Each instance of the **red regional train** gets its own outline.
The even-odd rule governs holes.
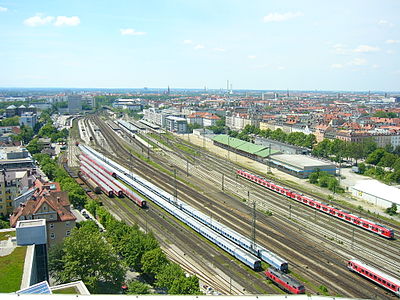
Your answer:
[[[85,175],[90,178],[93,182],[97,184],[104,193],[109,197],[113,197],[114,195],[112,188],[111,188],[106,184],[99,179],[87,169],[83,166],[81,166],[80,171]]]
[[[298,281],[292,278],[288,275],[274,268],[269,268],[265,273],[265,275],[280,287],[284,290],[290,293],[295,294],[305,294],[305,287]]]
[[[123,195],[123,190],[113,182],[108,180],[104,175],[104,173],[100,172],[85,161],[82,160],[81,162],[81,166],[85,167],[87,169],[93,174],[100,180],[106,184],[111,188],[113,189],[114,194],[118,196],[118,197],[122,197]]]
[[[400,280],[397,279],[381,271],[362,262],[358,260],[348,260],[347,265],[348,269],[359,274],[364,277],[370,280],[388,290],[394,293],[400,298]]]
[[[108,181],[113,183],[113,184],[121,189],[125,195],[137,204],[138,206],[142,208],[146,206],[146,201],[139,196],[130,189],[113,177],[112,174],[116,174],[115,173],[109,170],[107,170],[98,164],[97,164],[95,160],[91,159],[88,156],[82,155],[80,157],[81,162],[83,162],[89,165],[89,166],[97,171],[103,175]]]
[[[352,224],[374,233],[386,238],[390,239],[394,239],[394,230],[389,228],[385,226],[363,218],[357,216],[311,198],[298,192],[293,191],[285,187],[280,186],[266,179],[243,170],[237,170],[236,173],[240,176],[265,187],[269,189],[306,205],[310,207],[335,217]]]
[[[90,158],[87,154],[82,154],[81,156],[80,154],[80,159],[85,158],[93,164],[97,166],[97,167],[101,169],[106,173],[110,175],[115,178],[117,177],[116,173],[109,169],[109,167],[104,163],[98,160],[94,160],[91,156]]]

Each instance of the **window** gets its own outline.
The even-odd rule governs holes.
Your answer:
[[[66,227],[69,227],[70,226],[70,222],[68,221],[65,223]]]
[[[70,231],[68,229],[66,232],[66,237],[70,236]]]
[[[50,229],[53,229],[54,228],[54,224],[52,223],[50,223]]]
[[[51,214],[50,217],[51,220],[55,219],[54,218],[53,214]]]
[[[52,239],[55,239],[55,233],[52,232],[50,235],[51,240]]]

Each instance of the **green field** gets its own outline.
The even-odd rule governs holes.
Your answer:
[[[27,247],[17,247],[12,253],[6,256],[0,257],[0,293],[7,293],[14,292],[20,289],[21,282],[22,278],[24,264]]]
[[[75,288],[73,287],[68,287],[66,288],[65,288],[57,290],[53,290],[52,293],[55,294],[78,294]]]

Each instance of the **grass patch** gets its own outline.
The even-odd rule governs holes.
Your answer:
[[[160,135],[153,133],[148,133],[148,135],[152,137],[152,138],[156,140],[163,145],[169,148],[170,148],[170,144],[164,139],[160,137]]]
[[[160,148],[158,146],[158,145],[146,137],[140,134],[136,133],[137,137],[138,136],[142,139],[147,143],[151,145],[153,148],[154,149]]]
[[[272,216],[273,215],[272,211],[268,210],[259,210],[260,212],[267,216]]]
[[[328,296],[329,296],[329,293],[327,287],[323,285],[320,285],[318,288],[318,289],[323,295]]]
[[[189,154],[194,156],[198,156],[200,155],[199,152],[185,145],[181,144],[176,144],[175,146],[179,149]]]
[[[78,293],[74,287],[68,287],[66,288],[54,290],[51,292],[54,294],[78,294]]]
[[[300,281],[307,284],[309,283],[309,281],[300,275],[292,271],[289,271],[290,275],[291,275]]]
[[[7,240],[8,238],[8,236],[11,236],[15,237],[16,235],[16,231],[11,231],[7,232],[0,232],[0,240]]]
[[[16,247],[12,253],[6,256],[0,257],[0,293],[9,293],[14,292],[20,289],[21,282],[22,278],[24,264],[27,247]]]

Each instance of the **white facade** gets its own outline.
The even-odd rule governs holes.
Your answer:
[[[400,146],[400,135],[392,135],[391,138],[391,144],[395,149],[398,146]]]
[[[226,126],[233,130],[240,130],[244,129],[246,125],[253,125],[257,127],[259,126],[259,121],[253,119],[241,117],[238,115],[234,115],[230,116],[226,116]]]
[[[187,120],[184,118],[172,116],[170,116],[166,118],[166,126],[167,130],[174,132],[181,133],[186,133],[187,131]]]
[[[47,243],[47,239],[46,220],[44,219],[34,219],[30,220],[23,220],[17,222],[16,229],[17,245],[30,245],[34,244],[38,245]]]
[[[33,128],[36,125],[37,121],[37,115],[31,112],[26,112],[21,115],[19,123],[22,125]]]
[[[361,198],[376,205],[380,207],[385,208],[391,207],[393,203],[397,205],[400,210],[400,189],[395,187],[384,184],[376,180],[363,180],[358,182],[354,186],[350,188],[352,195],[356,197]]]

